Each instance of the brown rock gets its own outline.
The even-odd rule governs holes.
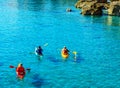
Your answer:
[[[82,10],[81,14],[86,15],[102,15],[103,11],[103,9],[106,9],[108,14],[111,15],[115,15],[120,16],[120,0],[110,0],[113,2],[107,2],[107,0],[80,0],[75,4],[76,8],[81,8]]]
[[[109,15],[113,15],[116,16],[114,15],[120,16],[120,1],[113,1],[115,2],[111,2],[110,5],[109,10],[108,8],[108,13]]]
[[[106,3],[108,1],[106,0],[97,0],[98,3]]]
[[[100,5],[96,3],[98,2],[94,1],[92,2],[85,2],[85,4],[82,8],[82,10],[81,14],[86,15],[102,15],[102,8],[104,8]]]

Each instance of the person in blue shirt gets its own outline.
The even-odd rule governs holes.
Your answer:
[[[43,56],[42,51],[43,53],[43,48],[42,50],[41,46],[38,46],[38,48],[36,48],[35,53],[38,55]]]

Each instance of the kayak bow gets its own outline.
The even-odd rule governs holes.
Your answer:
[[[21,79],[23,79],[25,75],[25,72],[17,72],[17,77]]]
[[[61,56],[65,59],[69,57],[69,54],[65,54],[61,53]]]

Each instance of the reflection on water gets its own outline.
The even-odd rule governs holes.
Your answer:
[[[46,7],[44,5],[47,3],[43,0],[17,0],[18,4],[18,9],[21,9],[35,11],[42,10]]]
[[[114,26],[120,26],[120,17],[111,16],[107,16],[106,23],[107,25]]]
[[[116,39],[119,40],[120,38],[120,26],[119,28],[120,24],[120,18],[116,16],[117,17],[113,16],[107,16],[106,19],[105,24],[108,25],[107,29],[110,34],[106,36],[112,39]]]
[[[120,17],[115,16],[85,16],[88,20],[88,17],[89,17],[92,22],[95,23],[103,23],[104,25],[104,23],[109,26],[120,26]],[[102,20],[101,21],[101,19],[102,19]]]
[[[27,10],[32,11],[38,11],[43,10],[41,11],[47,10],[48,10],[48,11],[52,9],[52,10],[57,9],[61,9],[58,7],[62,6],[60,7],[64,6],[68,6],[68,7],[72,5],[73,7],[74,5],[77,1],[78,0],[46,0],[48,1],[44,0],[15,0],[11,1],[5,2],[9,4],[8,5],[15,8]]]
[[[37,88],[41,88],[45,83],[45,80],[42,78],[41,78],[39,74],[34,74],[33,76],[32,85]]]

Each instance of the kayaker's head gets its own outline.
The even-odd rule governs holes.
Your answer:
[[[38,46],[38,48],[41,48],[41,46]]]
[[[66,49],[66,46],[64,46],[64,49]]]
[[[22,65],[22,63],[20,63],[19,62],[18,67],[21,67]]]

